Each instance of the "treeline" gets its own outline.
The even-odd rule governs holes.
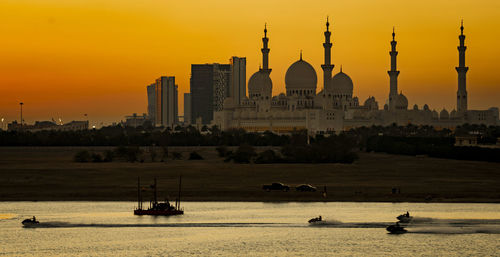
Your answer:
[[[291,144],[293,139],[291,135],[278,135],[271,132],[257,133],[251,133],[241,129],[235,129],[221,132],[217,127],[205,127],[200,131],[191,126],[185,127],[178,126],[173,129],[152,128],[151,126],[134,128],[118,126],[110,126],[97,129],[78,131],[41,131],[37,132],[19,131],[0,131],[0,146],[128,146],[132,145],[139,146],[217,146],[221,145],[234,146],[246,145],[259,146],[283,146]],[[437,130],[431,126],[416,126],[411,124],[406,126],[376,126],[355,128],[341,133],[355,139],[357,147],[364,148],[370,137],[383,135],[387,136],[417,138],[454,138],[455,136],[476,135],[479,143],[485,143],[494,144],[500,135],[500,126],[468,125],[459,126],[453,131],[446,129]],[[301,130],[291,134],[301,134]],[[312,140],[317,139],[313,136]]]
[[[286,135],[278,135],[270,132],[262,133],[248,133],[241,129],[237,129],[226,131],[221,131],[216,127],[211,128],[201,132],[193,127],[178,128],[175,130],[163,130],[158,129],[144,130],[140,128],[133,128],[116,126],[102,128],[97,130],[67,131],[41,131],[37,132],[7,131],[0,131],[0,146],[120,146],[127,145],[148,146],[152,145],[161,146],[216,146],[220,145],[237,146],[244,144],[259,146],[282,146],[290,143],[290,137]]]
[[[249,163],[251,162],[259,164],[282,163],[352,163],[358,159],[354,138],[348,136],[344,134],[340,135],[332,135],[328,137],[318,136],[308,142],[308,139],[305,133],[299,133],[291,136],[290,143],[280,148],[279,152],[273,149],[269,149],[259,153],[257,153],[251,145],[243,145],[237,148],[235,152],[227,150],[226,146],[220,146],[216,148],[220,157],[225,157],[226,162],[232,161],[236,163]]]
[[[367,139],[366,151],[383,152],[391,154],[414,155],[426,155],[431,157],[462,160],[470,160],[494,162],[500,162],[500,148],[467,147],[460,147],[454,146],[454,138],[438,138],[404,137],[382,136],[374,136]]]

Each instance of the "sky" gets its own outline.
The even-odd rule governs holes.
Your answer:
[[[61,119],[65,121],[90,119],[91,124],[124,120],[125,115],[147,112],[146,86],[161,76],[175,76],[179,89],[179,115],[183,113],[183,93],[188,92],[191,64],[216,63],[228,63],[231,56],[247,57],[247,80],[260,66],[264,22],[268,24],[271,75],[274,95],[285,91],[284,75],[288,67],[299,58],[300,51],[303,50],[303,59],[313,65],[318,75],[318,91],[323,87],[322,72],[324,31],[326,16],[330,17],[333,44],[332,51],[333,74],[338,73],[341,65],[354,82],[354,95],[359,97],[361,104],[368,96],[375,96],[381,107],[386,103],[389,89],[390,41],[393,26],[395,26],[398,49],[399,89],[408,97],[410,109],[415,103],[421,108],[425,103],[439,111],[444,108],[450,111],[456,106],[458,51],[460,19],[464,20],[467,50],[466,56],[469,109],[486,109],[493,106],[500,107],[500,72],[498,64],[500,60],[500,0],[429,0],[411,1],[389,0],[346,0],[272,1],[188,0],[184,1],[156,0],[1,0],[0,8],[0,116],[8,122],[19,119],[19,102],[23,102],[23,115],[26,122],[31,123],[37,120]]]

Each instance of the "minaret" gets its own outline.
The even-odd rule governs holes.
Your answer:
[[[400,72],[400,71],[397,70],[397,57],[398,53],[396,50],[397,41],[395,41],[395,36],[394,27],[393,29],[391,45],[391,50],[390,54],[391,58],[391,70],[387,71],[390,77],[390,83],[389,104],[389,109],[394,111],[395,107],[395,101],[398,94],[398,90],[397,79]]]
[[[466,79],[466,74],[469,68],[465,66],[465,52],[467,47],[465,45],[465,36],[463,33],[464,28],[463,25],[463,19],[460,27],[461,31],[461,35],[459,36],[460,44],[458,47],[459,55],[459,65],[456,69],[458,76],[458,80],[457,103],[457,111],[460,113],[467,111],[467,102]]]
[[[271,69],[269,69],[269,55],[270,49],[268,48],[268,44],[269,40],[267,37],[267,24],[265,24],[264,35],[263,39],[262,37],[263,44],[263,48],[261,49],[263,61],[262,60],[263,67],[259,70],[265,72],[266,72],[269,74],[271,71]]]
[[[326,27],[326,31],[324,32],[325,38],[325,42],[323,43],[324,49],[324,64],[322,65],[321,66],[323,70],[324,74],[324,85],[323,90],[326,91],[329,86],[328,86],[330,81],[332,77],[332,71],[334,67],[335,66],[331,64],[331,50],[332,44],[330,41],[331,32],[329,30],[329,25],[328,16],[327,18]]]

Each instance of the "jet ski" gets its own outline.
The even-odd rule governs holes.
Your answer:
[[[391,234],[402,234],[408,232],[405,228],[399,225],[399,223],[394,224],[396,225],[391,225],[386,228],[387,231]]]
[[[316,217],[309,220],[308,223],[317,223],[322,221],[322,217],[320,216],[318,217]]]
[[[399,215],[398,217],[397,215],[397,219],[400,220],[398,221],[404,223],[408,223],[412,221],[413,217],[411,216],[410,215],[408,211],[407,213]]]
[[[34,215],[32,219],[26,219],[22,221],[22,225],[25,227],[35,227],[39,224],[40,224],[38,220],[37,221]]]

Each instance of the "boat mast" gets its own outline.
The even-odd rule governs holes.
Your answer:
[[[141,193],[140,186],[140,177],[138,177],[138,209],[141,210],[142,208],[141,204],[142,205]]]
[[[154,181],[154,202],[156,205],[157,201],[157,180],[155,176]]]
[[[179,181],[178,197],[178,200],[177,209],[180,209],[180,205],[181,193],[181,186],[182,176],[180,176]]]

